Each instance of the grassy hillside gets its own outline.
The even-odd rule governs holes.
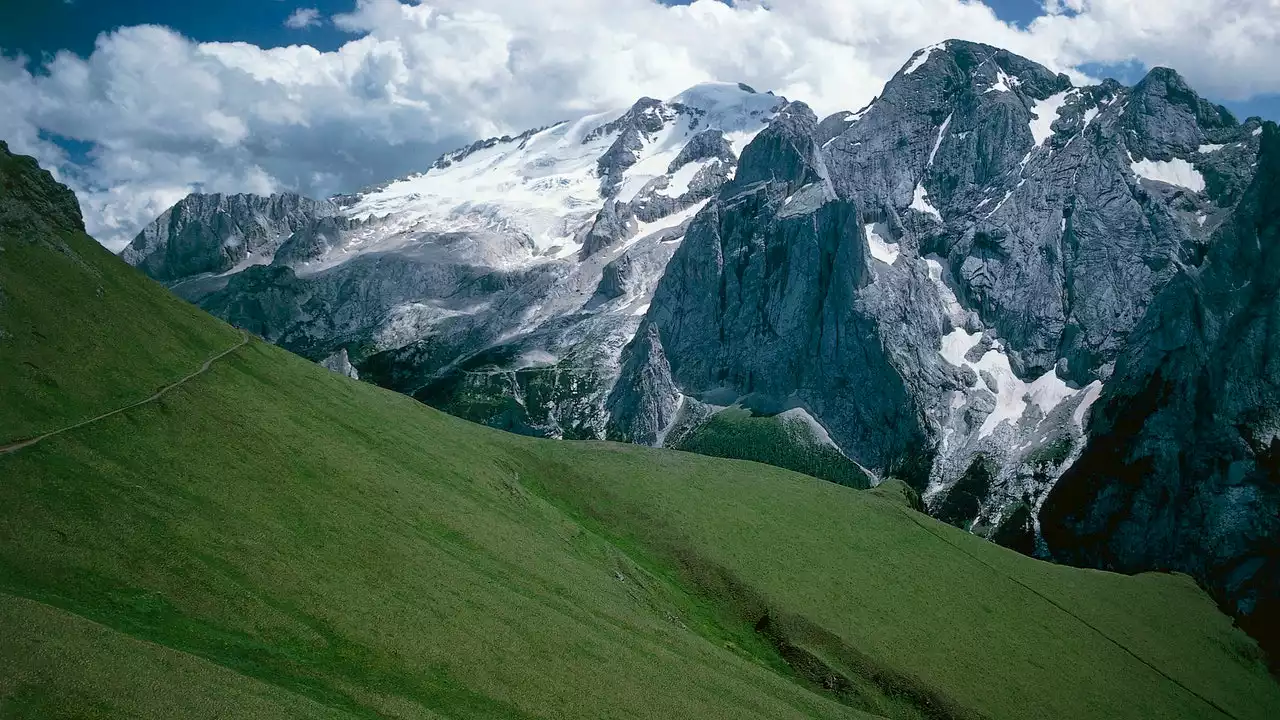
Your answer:
[[[0,593],[0,672],[0,715],[6,718],[135,717],[157,716],[162,709],[171,717],[242,717],[341,718],[344,714],[309,699],[264,682],[252,680],[229,669],[185,653],[140,640],[48,605]]]
[[[81,221],[73,193],[41,177],[32,158],[11,155],[0,141],[0,427],[0,445],[97,415],[96,409],[110,409],[143,398],[198,367],[204,359],[235,342],[238,335],[231,327],[210,323],[207,315],[194,307],[174,306],[170,293],[122,262],[107,261],[103,250],[76,230]]]
[[[451,418],[397,394],[346,379],[256,340],[159,399],[0,458],[0,718],[219,717],[434,718],[1266,718],[1280,705],[1280,689],[1264,670],[1254,645],[1183,576],[1130,577],[1039,563],[913,512],[894,487],[861,492],[768,466],[630,446],[544,441],[510,435]],[[146,284],[82,235],[62,238],[78,262],[60,263],[56,246],[32,244],[28,261],[54,274],[46,283],[9,284],[23,273],[6,270],[0,328],[28,327],[51,339],[48,316],[74,317],[85,326],[112,326],[111,341],[79,355],[26,345],[2,351],[0,377],[14,372],[18,357],[38,357],[58,387],[38,394],[19,384],[0,385],[0,401],[17,432],[35,434],[142,398],[239,340],[234,331]],[[86,279],[119,275],[136,320],[103,316],[114,308],[77,289]],[[133,385],[63,396],[133,365]],[[27,240],[3,235],[0,263]],[[184,343],[175,326],[199,339],[172,355],[158,348]]]

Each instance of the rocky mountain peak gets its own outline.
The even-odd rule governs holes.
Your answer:
[[[59,182],[32,157],[12,154],[6,142],[0,140],[0,163],[3,167],[0,177],[0,229],[19,237],[30,234],[35,229],[41,230],[40,234],[63,232],[84,232],[84,225],[79,204],[73,192]]]
[[[476,141],[470,145],[460,149],[445,153],[433,163],[432,169],[443,170],[458,162],[462,161],[480,151],[489,149],[502,144],[522,143],[531,137],[543,131],[562,123],[553,124],[528,130],[515,136],[505,135]]]
[[[1151,70],[1133,89],[1126,99],[1122,127],[1131,133],[1125,142],[1139,159],[1168,160],[1175,156],[1185,158],[1213,139],[1220,140],[1229,135],[1239,124],[1230,112],[1199,97],[1178,73],[1170,69],[1157,67]]]
[[[827,183],[827,173],[816,142],[817,116],[804,102],[794,101],[781,106],[773,120],[744,151],[733,184],[734,188],[744,188],[756,183],[774,182],[783,183],[785,194],[789,196],[809,183]]]
[[[1199,96],[1176,70],[1164,67],[1155,67],[1134,87],[1133,94],[1135,101],[1148,101],[1153,108],[1159,108],[1167,105],[1180,106],[1194,115],[1197,123],[1203,128],[1234,127],[1239,124],[1230,111],[1223,107],[1210,103]]]
[[[583,137],[582,143],[587,144],[602,137],[617,134],[627,137],[657,133],[678,114],[679,109],[654,98],[643,97],[618,118],[591,131]]]
[[[186,197],[141,231],[121,253],[121,258],[157,279],[171,281],[207,273],[223,273],[240,267],[271,262],[277,249],[299,229],[319,218],[328,217],[337,212],[337,206],[327,201],[318,201],[293,193],[282,193],[264,196],[246,194],[196,193]]]
[[[597,172],[600,178],[600,193],[603,198],[611,198],[619,194],[627,171],[641,160],[648,147],[670,143],[670,139],[659,136],[675,134],[681,138],[683,160],[679,155],[668,169],[669,174],[677,173],[696,153],[704,156],[695,159],[720,158],[726,165],[734,163],[736,154],[731,144],[724,140],[725,133],[755,135],[786,101],[771,95],[763,95],[742,84],[705,83],[689,89],[667,102],[644,97],[620,117],[589,132],[583,139],[584,144],[605,137],[615,137],[614,142],[598,161]],[[716,141],[714,135],[687,137],[694,133],[719,132],[722,140]]]
[[[668,174],[674,174],[690,163],[694,162],[717,159],[726,164],[734,164],[738,159],[731,145],[721,129],[707,129],[694,136],[685,146],[668,167]]]
[[[886,85],[882,97],[894,100],[917,100],[950,101],[967,90],[979,95],[991,92],[1015,92],[1034,99],[1042,99],[1072,87],[1066,75],[1053,73],[1039,64],[1000,48],[962,40],[949,40],[919,50]]]

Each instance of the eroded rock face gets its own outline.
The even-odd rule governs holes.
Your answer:
[[[691,163],[716,159],[727,165],[736,164],[737,158],[729,141],[725,137],[723,131],[716,129],[708,129],[691,138],[668,168],[668,174],[674,174]]]
[[[358,372],[355,367],[351,364],[346,350],[342,349],[319,363],[326,368],[336,373],[358,380],[359,376]]]
[[[193,194],[178,203],[140,233],[121,254],[122,258],[157,280],[172,281],[207,273],[223,273],[255,258],[262,262],[269,262],[276,252],[296,231],[336,212],[334,204],[287,193],[267,197],[252,195]]]
[[[676,385],[692,396],[728,393],[734,400],[751,396],[792,401],[814,409],[846,451],[857,447],[859,460],[868,466],[889,467],[925,443],[925,436],[903,382],[880,345],[875,319],[860,301],[859,290],[871,283],[870,263],[856,206],[836,198],[813,135],[817,122],[809,107],[793,102],[744,152],[736,179],[722,191],[716,203],[694,221],[659,285],[647,317],[658,335]],[[661,417],[660,428],[675,419],[669,415]],[[669,403],[655,403],[652,407],[671,410]]]
[[[616,384],[609,399],[610,423],[609,430],[612,437],[625,441],[658,446],[673,422],[684,398],[674,379],[656,327],[646,323],[628,347],[622,374],[626,381]]]
[[[1235,212],[1212,236],[1202,266],[1182,266],[1174,280],[1162,289],[1131,336],[1090,424],[1091,441],[1080,458],[1055,486],[1041,513],[1041,525],[1052,554],[1063,561],[1129,572],[1156,569],[1185,571],[1206,584],[1233,613],[1243,616],[1274,653],[1280,648],[1280,476],[1280,366],[1276,360],[1280,339],[1274,331],[1280,318],[1280,132],[1270,123],[1262,134],[1256,175]]]
[[[1111,82],[1083,89],[1023,58],[988,46],[952,41],[918,53],[866,109],[819,120],[793,103],[744,152],[736,174],[699,215],[668,268],[648,312],[676,384],[688,397],[810,409],[852,459],[878,472],[908,477],[940,513],[956,483],[979,461],[991,476],[952,521],[965,527],[1000,528],[1018,508],[1038,510],[1047,491],[1084,446],[1086,419],[1129,336],[1157,292],[1185,265],[1200,262],[1216,225],[1229,215],[1257,144],[1251,129],[1195,96],[1174,72],[1159,69],[1133,89]]]

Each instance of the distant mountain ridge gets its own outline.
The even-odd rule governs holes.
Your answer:
[[[1173,536],[1161,535],[1102,494],[1070,491],[1082,474],[1067,471],[1099,448],[1090,433],[1110,432],[1090,411],[1115,405],[1159,363],[1132,359],[1153,336],[1146,328],[1174,288],[1206,274],[1229,288],[1245,267],[1213,269],[1232,244],[1256,242],[1240,229],[1261,222],[1256,200],[1268,192],[1266,128],[1204,101],[1172,70],[1156,68],[1133,88],[1111,81],[1085,88],[1007,50],[950,40],[915,53],[867,108],[819,119],[807,106],[733,85],[701,85],[665,103],[645,98],[632,107],[476,145],[445,157],[426,173],[336,201],[324,232],[281,227],[280,242],[306,251],[274,254],[271,264],[175,280],[173,288],[216,314],[318,361],[344,353],[360,376],[468,418],[518,432],[565,438],[605,438],[659,445],[688,434],[731,405],[766,418],[791,411],[870,475],[902,477],[922,493],[932,514],[1027,553],[1105,567],[1178,569],[1194,574],[1237,614],[1269,613],[1278,588],[1275,477],[1248,474],[1249,493],[1227,482],[1204,494],[1173,492],[1164,511],[1179,517],[1242,517],[1199,538],[1205,522],[1188,519]],[[1139,542],[1110,543],[1119,530],[1172,548],[1154,557]],[[1087,537],[1060,532],[1066,519],[1091,517]],[[1199,487],[1201,474],[1182,468],[1181,488]],[[1124,481],[1147,489],[1155,480],[1138,471]],[[1173,429],[1165,449],[1189,437]],[[1247,415],[1232,427],[1269,422]],[[1051,494],[1084,504],[1045,503]]]

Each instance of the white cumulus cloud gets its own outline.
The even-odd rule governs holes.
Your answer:
[[[321,24],[320,13],[318,9],[314,8],[297,8],[284,22],[285,26],[292,29],[305,29],[317,26]]]
[[[1003,23],[987,5],[971,0],[698,0],[687,6],[668,6],[653,0],[433,0],[429,3],[363,0],[331,21],[351,39],[336,51],[322,52],[306,45],[264,48],[244,43],[195,43],[161,26],[126,27],[101,36],[88,58],[65,52],[43,62],[0,56],[0,138],[56,170],[81,196],[91,233],[114,249],[187,191],[266,192],[289,189],[317,196],[343,192],[426,168],[440,152],[480,137],[517,131],[604,108],[627,106],[643,95],[664,98],[705,80],[739,81],[808,102],[820,112],[859,107],[872,98],[917,48],[954,36],[1002,46],[1065,72],[1087,63],[1137,62],[1174,66],[1205,94],[1228,99],[1280,91],[1280,3],[1270,0],[1044,0],[1047,14],[1024,29]],[[68,153],[54,140],[70,139],[86,152]]]

